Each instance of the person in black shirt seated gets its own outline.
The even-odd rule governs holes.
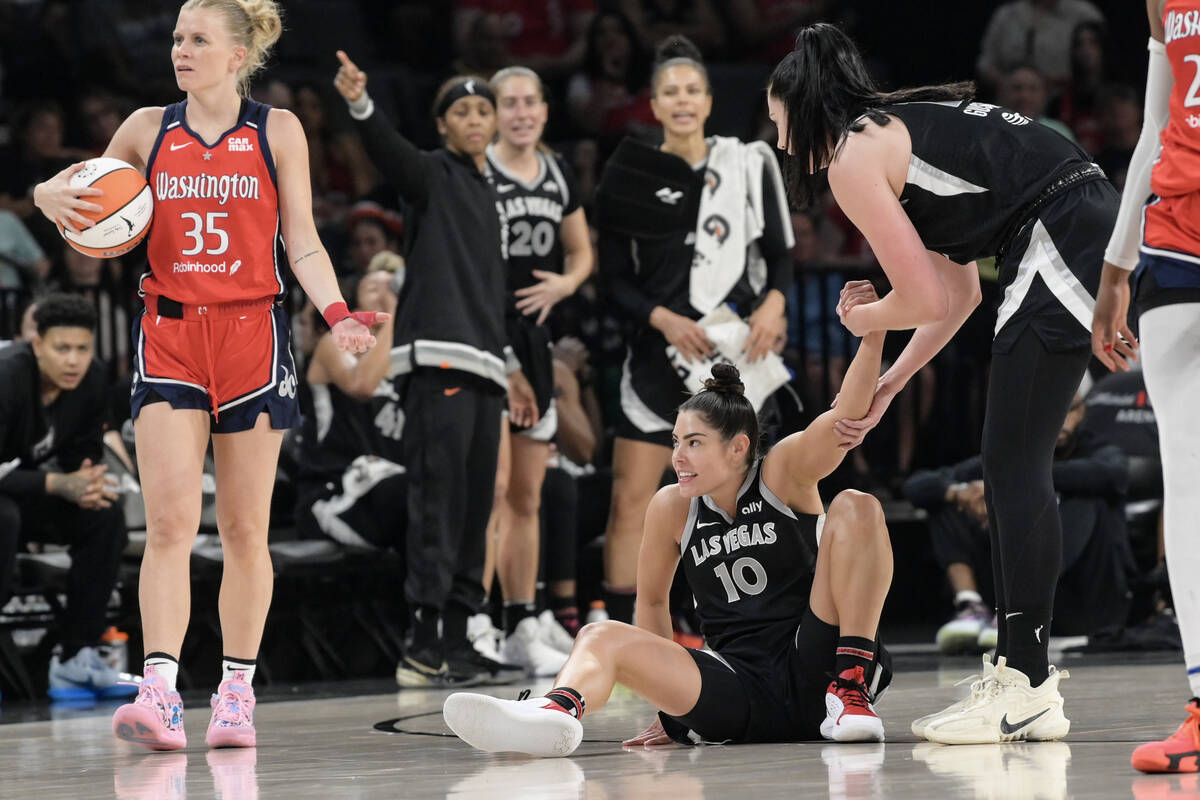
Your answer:
[[[1127,584],[1132,560],[1128,547],[1123,503],[1128,483],[1128,460],[1124,451],[1103,436],[1082,424],[1085,416],[1084,401],[1076,395],[1056,441],[1052,474],[1064,539],[1063,556],[1054,611],[1057,631],[1068,634],[1084,634],[1123,620],[1127,609]],[[982,456],[976,456],[953,466],[915,472],[904,485],[905,494],[914,505],[930,512],[930,531],[935,555],[955,594],[955,616],[938,630],[937,643],[943,652],[982,652],[996,646],[989,531],[991,511],[984,496]]]
[[[118,674],[102,663],[95,648],[105,627],[105,610],[116,579],[126,533],[123,509],[104,472],[102,439],[107,402],[107,388],[103,367],[92,357],[97,317],[90,303],[78,296],[52,293],[39,300],[34,317],[38,332],[31,342],[16,342],[0,351],[0,603],[7,598],[17,548],[31,542],[68,545],[71,555],[66,614],[60,652],[53,657],[49,670],[50,694],[56,698],[131,695],[137,687],[117,684]]]
[[[404,467],[398,463],[397,451],[402,430],[403,414],[397,414],[398,400],[388,378],[391,354],[387,348],[375,348],[359,356],[338,351],[326,326],[317,343],[307,371],[307,393],[311,399],[305,418],[296,511],[297,527],[304,538],[329,537],[349,547],[364,549],[403,548],[406,517]],[[383,311],[395,315],[396,301],[389,272],[378,270],[362,276],[354,293],[356,311]],[[389,341],[393,333],[394,317],[378,324],[373,332],[379,341]]]

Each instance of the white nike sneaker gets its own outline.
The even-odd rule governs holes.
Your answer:
[[[558,621],[550,609],[546,609],[537,617],[543,641],[556,650],[569,654],[573,648],[575,640]]]
[[[487,752],[515,752],[544,757],[558,757],[570,755],[581,744],[583,732],[581,722],[552,701],[542,697],[519,700],[504,700],[485,695],[472,693],[453,693],[444,701],[443,716],[448,727],[461,739],[477,749]]]
[[[1020,671],[1007,667],[1003,657],[998,660],[990,687],[957,713],[926,724],[924,736],[931,741],[943,744],[988,744],[1019,741],[1044,741],[1062,738],[1069,732],[1070,724],[1063,712],[1063,698],[1058,689],[1060,680],[1069,677],[1069,673],[1051,667],[1047,678],[1038,688],[1031,687],[1028,677]]]
[[[971,704],[975,702],[985,693],[989,692],[994,682],[995,668],[989,654],[984,654],[982,658],[983,664],[982,674],[974,674],[957,682],[954,686],[960,686],[966,683],[970,682],[970,693],[965,697],[938,712],[924,716],[912,722],[911,729],[914,735],[921,738],[925,738],[925,730],[927,726],[941,719],[958,713]]]
[[[566,663],[568,655],[546,644],[541,637],[541,630],[537,617],[527,617],[518,624],[515,632],[505,638],[501,647],[501,661],[524,667],[532,677],[552,677],[558,674]]]
[[[472,616],[468,619],[467,630],[467,637],[475,651],[488,658],[498,662],[502,661],[499,652],[499,641],[502,633],[493,626],[490,616],[484,612]]]

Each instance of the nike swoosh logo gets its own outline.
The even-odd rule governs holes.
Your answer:
[[[1007,719],[1007,714],[1003,715],[1000,725],[1001,732],[1005,735],[1009,735],[1016,732],[1030,724],[1045,714],[1049,712],[1050,708],[1048,708],[1015,724],[1010,724]]]
[[[182,144],[178,144],[172,143],[170,146],[171,151],[175,151],[189,146],[193,142],[187,142]]]
[[[511,185],[503,185],[497,186],[497,192],[502,193],[506,193],[510,191],[516,187],[510,184]]]
[[[444,389],[444,395],[449,397],[455,395],[461,391],[461,387],[457,387],[453,388],[448,388]]]
[[[708,522],[704,523],[697,523],[696,526],[698,528],[720,524],[717,522]]]

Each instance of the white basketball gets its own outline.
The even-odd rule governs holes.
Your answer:
[[[123,160],[105,157],[89,159],[83,167],[70,178],[70,185],[74,187],[94,187],[104,192],[103,196],[83,198],[103,208],[98,212],[81,211],[82,216],[95,221],[94,225],[74,234],[59,224],[60,232],[70,245],[81,253],[100,258],[110,258],[124,254],[137,245],[148,233],[153,216],[153,198],[151,188],[138,170]]]

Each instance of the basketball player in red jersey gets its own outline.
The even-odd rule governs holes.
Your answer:
[[[217,474],[217,517],[225,558],[219,604],[225,659],[206,740],[210,746],[255,746],[252,677],[272,592],[273,572],[267,545],[270,500],[284,428],[298,424],[295,368],[290,354],[287,318],[275,301],[284,290],[280,244],[285,244],[296,278],[328,321],[339,348],[360,353],[376,343],[368,328],[387,314],[351,315],[341,297],[331,264],[313,223],[307,148],[302,126],[294,115],[247,99],[248,78],[262,65],[282,26],[273,0],[187,0],[179,12],[171,55],[177,82],[187,99],[171,106],[140,108],[123,123],[104,153],[144,169],[155,196],[155,219],[148,243],[149,269],[140,281],[146,309],[134,325],[135,371],[131,403],[148,528],[139,589],[146,655],[144,675],[136,702],[117,709],[112,725],[120,738],[163,751],[186,746],[176,674],[190,610],[189,553],[200,521],[202,465],[211,434]],[[35,200],[46,216],[70,226],[86,224],[78,212],[94,209],[94,191],[70,188],[68,181],[77,164],[35,188]]]
[[[1135,356],[1133,335],[1126,323],[1132,293],[1136,298],[1145,379],[1158,423],[1164,490],[1164,541],[1174,603],[1183,644],[1186,670],[1192,696],[1183,725],[1167,739],[1141,745],[1133,752],[1132,765],[1143,772],[1200,772],[1200,584],[1200,543],[1195,536],[1194,521],[1200,514],[1200,497],[1195,490],[1195,477],[1200,471],[1200,422],[1193,411],[1200,388],[1200,0],[1147,0],[1151,33],[1143,130],[1130,164],[1119,214],[1107,248],[1093,323],[1093,353],[1112,370],[1126,370]]]

